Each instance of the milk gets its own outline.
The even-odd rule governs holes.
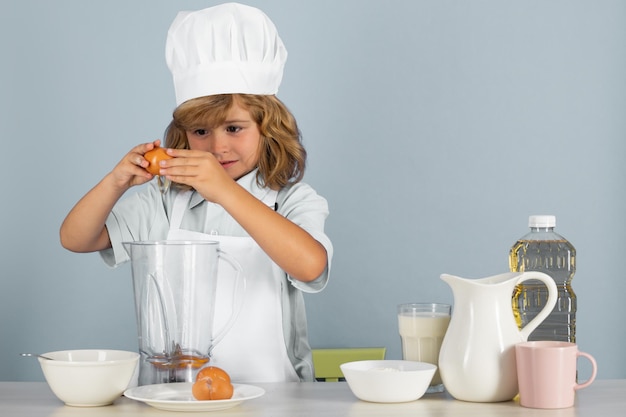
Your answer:
[[[402,339],[403,359],[430,363],[438,366],[438,358],[443,339],[449,324],[450,319],[450,315],[430,312],[403,314],[398,315],[399,332]],[[437,370],[430,385],[438,385],[442,383],[439,370]]]

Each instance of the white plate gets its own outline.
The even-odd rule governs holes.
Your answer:
[[[194,399],[192,393],[193,382],[185,382],[183,383],[170,383],[140,386],[128,389],[123,393],[126,397],[134,400],[143,402],[155,408],[168,411],[211,411],[222,410],[234,407],[245,401],[253,399],[261,396],[266,392],[262,388],[250,385],[238,384],[233,384],[234,390],[232,398],[227,400],[211,400],[199,401]]]

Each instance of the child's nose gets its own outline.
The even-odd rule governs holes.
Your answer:
[[[228,138],[224,135],[213,135],[210,140],[209,147],[209,151],[212,153],[223,153],[229,149],[229,143]]]

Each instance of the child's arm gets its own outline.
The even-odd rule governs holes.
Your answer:
[[[176,158],[161,162],[161,174],[175,182],[190,185],[207,200],[219,204],[237,221],[268,255],[273,261],[295,279],[306,282],[312,281],[321,275],[327,265],[327,256],[325,248],[306,231],[264,204],[233,180],[210,153],[200,151],[168,149],[168,154]]]
[[[288,219],[279,214],[259,200],[236,183],[233,183],[232,189],[225,193],[218,203],[224,207],[234,219],[238,222],[269,256],[276,263],[292,277],[298,280],[306,282],[312,281],[321,275],[327,264],[327,254],[325,248],[306,231]]]
[[[113,207],[126,190],[135,185],[143,184],[154,177],[144,169],[149,165],[143,156],[148,151],[159,145],[160,141],[156,142],[139,145],[132,149],[116,166],[112,171],[108,174],[76,204],[66,217],[60,229],[60,238],[62,246],[69,250],[76,252],[90,252],[102,250],[111,246],[108,233],[105,226],[105,222]]]

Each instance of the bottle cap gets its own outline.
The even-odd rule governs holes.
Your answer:
[[[530,228],[550,228],[555,227],[556,223],[556,217],[553,215],[530,215],[528,224]]]

